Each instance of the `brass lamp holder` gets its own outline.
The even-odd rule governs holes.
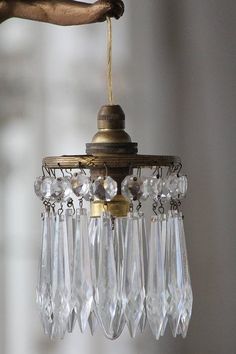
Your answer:
[[[130,137],[125,131],[125,115],[122,109],[119,105],[106,105],[102,106],[98,114],[98,131],[93,138],[91,143],[86,144],[86,155],[66,155],[58,157],[48,157],[44,158],[42,163],[45,168],[50,169],[65,169],[69,170],[78,169],[85,169],[90,171],[91,179],[95,181],[96,177],[110,175],[118,184],[118,194],[111,202],[95,201],[91,202],[91,216],[99,216],[105,207],[115,217],[126,216],[129,210],[129,203],[121,194],[121,183],[126,176],[132,174],[134,169],[138,168],[153,167],[170,167],[181,164],[180,158],[175,156],[143,155],[138,155],[138,144],[132,142]]]

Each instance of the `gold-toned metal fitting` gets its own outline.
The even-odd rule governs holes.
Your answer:
[[[124,131],[125,125],[125,115],[122,109],[119,105],[103,105],[98,114],[98,132],[94,136],[91,143],[86,145],[86,153],[89,155],[94,155],[96,156],[100,155],[115,154],[137,154],[138,150],[137,143],[132,143],[130,136]]]
[[[98,129],[106,129],[111,130],[116,129],[121,130],[125,129],[125,115],[120,105],[105,105],[103,106],[102,106],[98,114]]]
[[[113,217],[126,217],[129,211],[129,203],[122,195],[118,195],[110,202],[97,201],[91,202],[90,213],[91,213],[91,217],[100,217],[102,213],[102,212],[106,211],[110,212]]]

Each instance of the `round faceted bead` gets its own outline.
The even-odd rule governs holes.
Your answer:
[[[67,202],[71,197],[72,191],[70,181],[65,177],[61,177],[53,180],[52,187],[52,199],[56,201],[57,202]]]
[[[117,182],[110,177],[108,176],[106,177],[99,177],[94,181],[93,186],[93,193],[95,200],[107,201],[111,201],[117,194]]]
[[[165,184],[167,191],[167,197],[174,199],[177,199],[178,197],[179,192],[178,188],[179,186],[179,179],[177,175],[175,174],[170,174],[167,178],[165,182]]]
[[[84,174],[80,173],[76,173],[71,177],[70,181],[72,188],[73,191],[76,196],[80,198],[84,198],[87,201],[89,201],[93,199],[93,193],[92,184],[90,178]]]
[[[162,178],[158,178],[154,176],[155,177],[150,177],[148,180],[148,189],[150,197],[151,197],[156,200],[157,199],[161,197],[163,186],[164,182]]]
[[[188,181],[186,176],[185,175],[178,177],[178,188],[179,196],[180,198],[184,198],[186,196],[188,187]]]
[[[41,191],[41,188],[43,180],[43,177],[37,177],[34,183],[34,189],[36,196],[40,198],[42,201],[43,199]]]
[[[41,185],[39,194],[40,194],[42,200],[45,200],[54,202],[55,200],[52,195],[52,185],[54,181],[54,178],[50,177],[42,177],[42,183]]]
[[[130,175],[132,176],[127,176],[123,181],[121,186],[122,194],[124,197],[131,201],[140,200],[146,200],[148,197],[148,193],[147,182],[140,178],[136,176]]]

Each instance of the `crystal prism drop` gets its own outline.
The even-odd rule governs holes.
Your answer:
[[[40,259],[39,270],[38,282],[36,291],[37,299],[37,303],[40,313],[41,320],[45,334],[50,337],[52,332],[53,318],[52,296],[51,277],[51,242],[52,238],[53,214],[46,212],[42,214],[42,222],[43,226],[42,239],[41,255]]]
[[[144,285],[145,287],[144,280],[143,251],[142,235],[140,227],[139,217],[129,214],[127,224],[125,239],[125,265],[123,287],[123,292],[125,308],[125,314],[126,322],[130,332],[132,338],[134,338],[141,318],[143,313],[144,307],[145,292]]]
[[[70,269],[69,264],[68,249],[67,232],[66,223],[64,215],[56,215],[55,227],[53,245],[53,253],[52,260],[53,258],[52,283],[53,309],[53,325],[51,337],[53,339],[63,339],[66,331],[70,312],[71,287],[70,278]]]
[[[92,310],[88,319],[89,329],[90,327],[91,335],[93,336],[96,330],[97,324],[98,323],[97,318],[95,313],[96,312]]]
[[[93,292],[91,279],[90,260],[89,244],[88,225],[88,220],[87,213],[86,209],[81,208],[77,210],[76,221],[76,229],[74,257],[74,267],[72,289],[72,296],[74,305],[76,308],[77,315],[81,331],[84,332],[87,324],[91,309],[93,297]]]
[[[90,218],[89,227],[89,238],[90,250],[91,278],[92,280],[93,294],[95,298],[95,293],[97,285],[98,274],[99,264],[99,251],[100,229],[100,218]],[[88,321],[90,329],[92,335],[94,335],[98,323],[97,319],[96,308],[93,298],[93,302],[91,308],[92,308]]]
[[[166,216],[164,215],[153,216],[151,222],[151,229],[149,241],[149,254],[148,277],[147,294],[146,298],[147,314],[149,324],[154,336],[158,340],[160,336],[164,334],[165,329],[167,321],[167,313],[168,307],[166,289],[166,281],[164,264],[165,260],[166,227]]]
[[[169,294],[169,322],[174,337],[180,334],[184,337],[186,336],[191,315],[193,298],[192,293],[187,256],[182,215],[174,211],[170,211],[168,216],[167,233],[168,266],[167,273],[167,282]]]
[[[68,254],[69,258],[70,274],[70,281],[72,285],[73,272],[74,266],[74,253],[75,233],[75,224],[74,211],[71,209],[66,209],[65,213],[66,221],[67,232],[68,244]],[[70,312],[68,324],[68,328],[67,329],[69,333],[72,333],[77,319],[76,310],[73,303],[71,298],[70,303]]]
[[[108,213],[103,213],[101,217],[100,227],[101,227],[100,233],[101,233],[99,253],[99,269],[95,296],[96,310],[100,324],[103,329],[106,336],[110,339],[116,339],[121,333],[124,327],[122,299],[121,294],[121,286],[123,262],[123,255],[119,253],[122,252],[122,244],[119,243],[119,237],[116,236],[117,232],[114,233],[112,228],[111,215]],[[119,233],[122,229],[119,224]],[[121,239],[122,241],[122,234],[119,234]]]
[[[140,231],[142,236],[141,236],[143,243],[143,256],[144,272],[144,276],[145,292],[146,294],[147,288],[148,268],[149,251],[148,247],[148,243],[146,227],[146,220],[143,213],[142,214],[141,212],[136,215],[139,217],[139,225]],[[147,321],[146,306],[146,298],[144,301],[144,307],[142,316],[139,324],[140,332],[143,333],[145,329]]]

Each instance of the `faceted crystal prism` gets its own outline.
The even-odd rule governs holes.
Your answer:
[[[110,339],[115,339],[119,337],[124,327],[123,306],[121,292],[121,285],[123,270],[123,264],[122,229],[122,225],[116,225],[119,230],[119,235],[114,234],[112,228],[111,215],[108,213],[103,213],[101,217],[101,233],[99,255],[99,266],[97,283],[95,297],[96,310],[100,324],[103,329],[106,336]]]
[[[137,215],[139,219],[139,228],[142,236],[141,236],[143,243],[143,253],[144,273],[145,292],[146,294],[147,288],[148,268],[149,251],[148,246],[148,241],[146,227],[146,220],[143,213],[139,212]],[[142,316],[140,320],[139,326],[141,334],[143,332],[144,332],[146,325],[147,321],[146,306],[146,298],[144,301],[144,308]]]
[[[139,217],[134,215],[135,214],[130,213],[128,217],[127,224],[125,240],[125,265],[123,287],[123,292],[125,308],[125,314],[126,322],[130,332],[132,338],[135,337],[140,320],[143,314],[144,306],[145,293],[143,257],[143,244],[142,235],[140,227]]]
[[[42,222],[43,226],[42,239],[41,255],[40,259],[39,270],[38,282],[36,291],[37,297],[37,303],[40,313],[41,320],[42,324],[45,334],[50,337],[52,332],[53,318],[52,292],[52,285],[51,256],[51,246],[53,230],[53,214],[45,212],[42,216]]]
[[[99,266],[99,262],[100,230],[100,223],[101,219],[99,218],[92,218],[90,219],[89,228],[89,235],[90,253],[91,275],[93,290],[93,294],[95,298],[95,291],[96,293],[98,274]],[[90,329],[92,335],[94,335],[98,323],[97,319],[96,310],[96,306],[94,300],[93,301],[92,308],[88,321]]]
[[[73,275],[72,294],[73,302],[76,309],[78,319],[80,328],[83,333],[86,328],[91,309],[93,298],[93,292],[91,279],[90,260],[89,242],[88,227],[88,220],[87,213],[86,209],[77,209],[76,222],[76,234],[75,238],[74,261],[74,270]]]
[[[65,217],[63,215],[57,216],[56,217],[54,237],[53,241],[52,272],[52,289],[53,311],[53,324],[51,338],[54,339],[63,339],[66,331],[70,312],[71,286],[70,279],[70,270],[68,252],[67,230],[66,225]]]
[[[117,194],[117,182],[112,179],[112,178],[108,176],[106,177],[99,177],[94,181],[93,186],[93,192],[95,199],[96,200],[107,201],[111,201]]]
[[[68,244],[69,264],[70,268],[70,281],[72,285],[73,272],[74,266],[74,253],[75,233],[75,224],[74,211],[71,209],[66,209],[65,213],[66,221],[67,232]],[[76,310],[73,306],[72,300],[70,300],[70,312],[68,324],[68,328],[67,329],[69,333],[72,333],[76,322],[77,317],[76,314]]]
[[[167,322],[167,312],[168,308],[166,288],[166,282],[164,262],[165,262],[165,254],[166,232],[166,215],[159,215],[152,218],[151,223],[151,231],[149,241],[149,255],[148,276],[147,295],[146,299],[147,313],[149,324],[154,336],[158,340],[160,336],[164,334],[165,329]]]
[[[122,195],[126,198],[131,201],[142,200],[146,200],[148,197],[148,188],[147,183],[143,183],[145,182],[140,178],[136,176],[127,176],[123,181],[121,187],[122,191]]]
[[[87,202],[88,201],[92,200],[93,196],[92,184],[90,178],[84,174],[80,173],[74,173],[70,180],[72,188],[73,191],[76,196],[80,198],[84,198]]]
[[[66,177],[63,178],[59,177],[61,178],[54,179],[52,185],[52,198],[57,202],[66,202],[70,199],[72,191],[70,182],[69,181]]]
[[[91,334],[93,336],[96,330],[97,325],[98,323],[96,315],[94,310],[92,310],[88,319],[88,322]]]
[[[191,315],[193,298],[188,265],[184,231],[182,215],[180,215],[176,212],[170,211],[168,216],[167,231],[167,283],[169,295],[169,322],[174,337],[180,334],[184,337],[186,336]]]

